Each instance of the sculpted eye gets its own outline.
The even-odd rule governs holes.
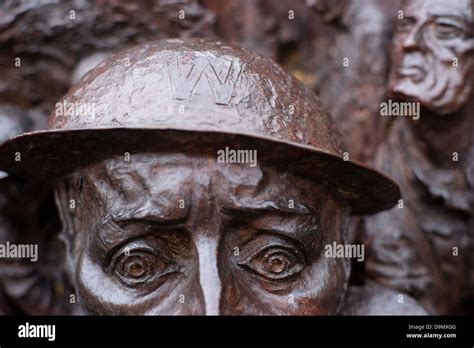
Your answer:
[[[458,37],[462,37],[463,35],[463,31],[459,28],[456,26],[449,23],[439,22],[440,23],[435,23],[434,27],[434,31],[436,36],[441,39],[452,39]]]
[[[255,254],[250,259],[237,263],[241,266],[244,267],[269,280],[281,280],[289,278],[298,274],[303,270],[304,266],[303,257],[299,251],[291,249],[287,247],[277,246],[272,247],[268,247]]]
[[[128,250],[121,250],[114,259],[113,271],[124,284],[131,287],[140,285],[150,280],[155,279],[174,272],[175,271],[168,261],[159,255],[156,251],[143,249]]]

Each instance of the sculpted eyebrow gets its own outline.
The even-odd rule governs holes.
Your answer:
[[[152,225],[165,225],[183,222],[188,216],[190,211],[188,205],[186,209],[178,209],[174,207],[164,206],[160,207],[154,206],[151,208],[143,207],[132,209],[125,208],[119,211],[113,212],[103,220],[102,224],[108,223],[110,220],[122,226],[134,223],[146,223]]]
[[[135,217],[127,218],[118,218],[114,217],[109,220],[121,227],[125,227],[129,225],[140,225],[138,224],[148,225],[154,227],[158,227],[162,226],[164,227],[172,225],[179,225],[185,222],[185,217],[173,218],[164,217],[160,216],[145,216],[147,217],[133,218]]]
[[[223,206],[221,210],[224,214],[229,215],[255,215],[267,213],[280,213],[299,216],[304,215],[312,215],[312,210],[308,207],[303,204],[299,203],[295,203],[293,208],[291,208],[276,202],[267,200],[269,201],[252,202],[246,203],[240,206],[230,205]]]
[[[98,233],[94,234],[94,247],[106,253],[128,240],[150,234],[152,232],[158,232],[161,230],[169,230],[169,228],[180,228],[184,223],[185,218],[171,219],[161,217],[131,218],[119,218],[116,219],[110,218],[102,222],[98,228]]]
[[[318,231],[320,222],[318,216],[313,210],[306,206],[301,204],[299,205],[295,204],[295,208],[286,207],[271,201],[266,201],[253,204],[248,204],[243,207],[227,206],[222,208],[222,212],[228,216],[242,218],[247,226],[259,231],[273,234],[285,238],[289,238],[292,242],[296,243],[303,249],[302,241],[312,237],[308,235],[308,231]],[[265,215],[282,218],[281,220],[269,220],[265,219]],[[264,218],[263,220],[259,220],[260,216]]]
[[[469,18],[453,15],[434,15],[432,16],[436,19],[434,20],[448,20],[453,21],[449,23],[451,24],[457,24],[467,28],[465,28],[466,30],[469,25]]]

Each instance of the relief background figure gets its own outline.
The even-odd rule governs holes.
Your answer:
[[[474,234],[473,218],[474,214],[473,196],[474,180],[474,100],[472,90],[474,67],[474,44],[472,2],[468,0],[445,1],[431,0],[404,1],[404,19],[398,22],[392,50],[392,64],[389,84],[392,97],[403,102],[419,102],[421,106],[420,120],[414,120],[410,117],[402,117],[396,120],[390,130],[387,140],[378,151],[376,157],[376,166],[396,180],[401,188],[404,207],[369,218],[366,223],[365,244],[370,246],[366,269],[368,277],[380,283],[408,293],[421,301],[432,313],[449,314],[461,312],[472,303],[473,279],[472,245]]]

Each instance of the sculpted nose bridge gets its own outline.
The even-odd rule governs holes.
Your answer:
[[[196,248],[198,253],[199,263],[199,284],[204,298],[205,306],[205,315],[219,315],[219,309],[222,286],[219,275],[217,262],[218,260],[218,239],[206,236],[200,236],[195,241]]]
[[[423,31],[423,25],[421,24],[416,24],[407,36],[403,42],[403,47],[406,49],[422,49],[424,48],[423,37],[424,36]]]

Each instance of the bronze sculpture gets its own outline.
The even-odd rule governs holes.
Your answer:
[[[95,68],[63,98],[51,116],[49,130],[14,137],[0,146],[0,168],[14,178],[53,182],[56,188],[56,200],[62,219],[68,271],[86,313],[101,314],[332,314],[370,312],[371,308],[358,311],[347,289],[350,270],[348,259],[323,257],[322,247],[333,242],[345,244],[344,226],[349,214],[370,214],[389,208],[399,199],[399,188],[387,177],[360,164],[342,159],[343,148],[327,114],[322,109],[314,94],[269,60],[245,50],[201,40],[168,40],[149,43],[121,52]],[[228,148],[236,154],[254,151],[259,164],[216,161],[218,152]],[[407,313],[406,303],[398,308],[388,306],[388,313]],[[413,302],[411,311],[422,312]]]
[[[474,286],[472,248],[474,237],[474,147],[473,106],[474,40],[472,10],[472,2],[468,0],[444,1],[417,0],[404,2],[403,15],[399,18],[393,46],[390,86],[392,97],[402,102],[415,102],[421,104],[420,119],[402,118],[395,120],[385,143],[377,152],[377,167],[387,173],[400,184],[403,200],[398,208],[368,219],[365,238],[365,242],[370,246],[366,268],[369,277],[382,284],[410,294],[422,302],[432,313],[443,314],[463,312],[464,302],[472,299]]]
[[[73,82],[98,58],[103,55],[140,42],[178,36],[196,36],[215,37],[214,14],[196,0],[174,2],[155,0],[136,1],[132,4],[116,0],[101,2],[85,0],[80,3],[72,1],[26,1],[7,0],[0,3],[0,141],[6,140],[6,130],[12,130],[11,136],[27,132],[46,129],[48,116],[55,108],[55,104],[67,91]],[[57,246],[57,235],[60,230],[60,221],[51,190],[44,182],[36,185],[13,180],[0,184],[0,238],[2,242],[37,243],[42,257],[35,263],[20,259],[0,258],[0,313],[31,315],[38,314],[71,314],[75,312],[70,286],[64,278],[63,263],[64,249]],[[183,20],[177,20],[176,13],[182,10],[187,14]],[[13,115],[20,125],[12,129],[10,119]]]

